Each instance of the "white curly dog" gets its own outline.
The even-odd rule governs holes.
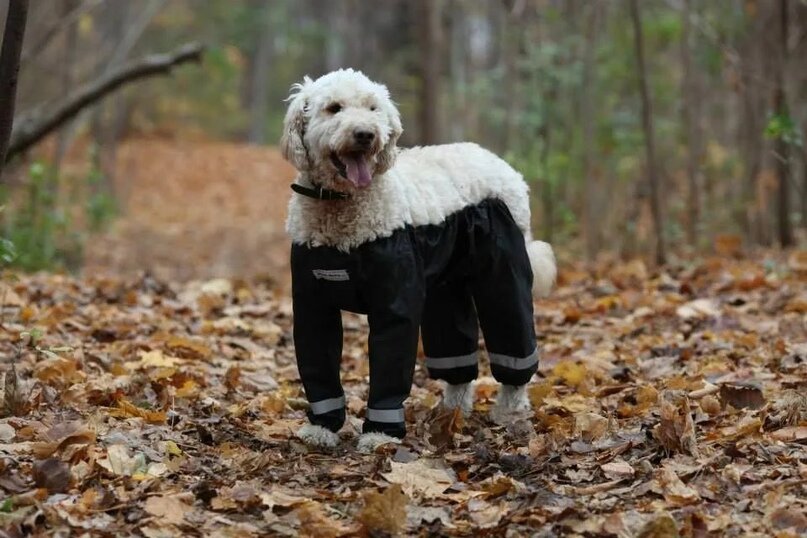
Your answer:
[[[415,358],[418,326],[422,324],[422,333],[430,374],[446,381],[443,405],[471,412],[473,404],[473,380],[476,374],[477,312],[494,374],[502,384],[495,408],[501,412],[529,409],[525,386],[537,365],[529,281],[536,296],[548,295],[556,276],[555,257],[549,244],[531,239],[528,187],[521,175],[499,157],[471,142],[401,149],[396,144],[402,132],[400,116],[386,87],[351,69],[342,69],[292,86],[281,144],[282,155],[299,170],[288,209],[287,230],[291,237],[294,288],[295,344],[301,376],[311,408],[308,423],[296,435],[310,445],[335,446],[345,415],[344,397],[338,377],[341,346],[340,308],[368,313],[370,322],[370,393],[364,432],[358,442],[364,452],[403,436],[403,401],[408,395]],[[409,282],[427,279],[420,265],[451,257],[440,266],[443,274],[462,274],[465,282],[478,282],[474,267],[488,267],[490,274],[482,285],[459,288],[433,286],[435,299],[430,303],[432,285]],[[520,293],[515,310],[528,326],[518,334],[522,351],[508,351],[508,306],[497,312],[503,296]],[[518,238],[508,252],[490,255],[498,266],[467,257],[469,251],[485,252],[506,240],[510,226]],[[458,336],[447,344],[467,347],[461,354],[433,353],[453,331]],[[404,302],[417,316],[387,315],[384,304]],[[433,246],[432,250],[401,261],[401,248],[408,253],[412,244]],[[476,231],[485,226],[500,226],[490,247]],[[522,257],[526,262],[526,273],[516,265]],[[415,289],[403,298],[399,289]],[[460,329],[445,325],[455,319]],[[499,349],[491,344],[501,334]],[[527,299],[520,282],[527,281]],[[373,255],[371,263],[360,257]]]

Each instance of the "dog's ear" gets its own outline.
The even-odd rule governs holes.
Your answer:
[[[306,170],[310,165],[303,139],[307,122],[308,104],[308,98],[306,94],[306,89],[313,82],[307,75],[302,82],[292,85],[290,95],[288,99],[289,105],[285,116],[282,136],[280,142],[282,156],[299,170]]]
[[[377,159],[376,174],[382,174],[389,170],[394,165],[397,154],[397,142],[402,133],[402,127],[399,113],[396,107],[390,103],[387,112],[388,119],[390,127],[390,133],[387,142],[378,155]]]

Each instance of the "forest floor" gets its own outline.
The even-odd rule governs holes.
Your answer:
[[[354,450],[367,392],[367,322],[360,316],[346,315],[343,373],[349,416],[339,448],[327,451],[310,450],[292,435],[305,421],[305,403],[294,363],[290,300],[279,273],[269,278],[212,278],[190,251],[144,250],[141,260],[162,260],[149,275],[133,275],[136,259],[121,254],[139,237],[126,227],[157,230],[143,245],[172,237],[178,250],[193,228],[177,221],[159,236],[160,219],[147,219],[148,210],[130,205],[123,223],[106,239],[111,262],[77,277],[43,274],[18,277],[2,289],[0,345],[5,374],[0,425],[0,536],[46,535],[247,536],[463,535],[516,536],[798,536],[807,533],[807,261],[804,253],[757,252],[735,257],[724,255],[652,269],[639,262],[602,262],[592,269],[566,263],[552,297],[535,303],[542,353],[538,376],[529,391],[536,411],[499,425],[488,417],[497,387],[487,375],[477,382],[475,413],[467,419],[439,410],[441,387],[419,365],[407,410],[409,433],[403,443],[366,456]],[[154,199],[132,191],[130,200],[140,200],[184,212],[213,239],[216,221],[215,191],[226,200],[220,214],[250,216],[230,223],[234,229],[248,225],[264,204],[286,205],[288,177],[255,187],[273,199],[231,201],[226,186],[200,186],[193,201],[176,185],[152,185]],[[252,148],[231,148],[259,175],[262,162],[278,157]],[[274,221],[258,235],[276,242],[279,272],[286,252]],[[209,146],[186,160],[217,166]],[[238,274],[239,266],[222,265],[227,275]],[[245,244],[261,251],[261,239]],[[123,276],[99,276],[118,268]]]

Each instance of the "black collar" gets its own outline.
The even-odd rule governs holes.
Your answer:
[[[350,198],[348,193],[322,188],[321,186],[308,187],[295,183],[291,183],[291,189],[296,193],[308,197],[321,200],[344,200]]]

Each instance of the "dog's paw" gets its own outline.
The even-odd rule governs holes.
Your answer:
[[[372,432],[366,433],[359,436],[357,446],[358,452],[366,454],[373,453],[380,446],[391,443],[400,444],[402,440],[382,433]]]
[[[306,424],[299,429],[296,433],[296,437],[303,441],[306,445],[313,447],[328,448],[335,448],[339,442],[339,436],[335,433],[321,426],[310,424]]]
[[[515,386],[511,385],[501,385],[497,397],[495,404],[491,412],[491,418],[497,423],[508,421],[520,416],[525,415],[532,411],[532,406],[526,391],[526,385]]]
[[[474,398],[474,388],[473,383],[465,383],[456,385],[446,384],[444,391],[442,404],[444,408],[453,410],[458,408],[465,417],[469,416],[473,410]]]

